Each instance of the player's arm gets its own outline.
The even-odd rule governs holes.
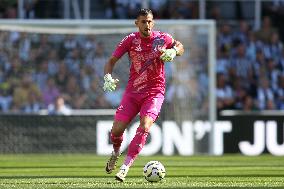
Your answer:
[[[135,35],[133,33],[131,34],[130,34],[123,39],[122,40],[118,45],[112,55],[109,59],[107,63],[105,64],[104,69],[105,76],[104,77],[104,85],[103,87],[104,91],[114,91],[119,80],[117,79],[113,79],[112,76],[113,69],[117,61],[129,50],[132,40]]]
[[[119,59],[117,57],[113,56],[111,56],[106,64],[105,64],[104,68],[104,72],[105,76],[107,74],[112,74],[113,69],[116,63]]]
[[[179,41],[175,40],[174,43],[174,47],[176,51],[176,56],[180,56],[183,55],[184,51],[184,49],[183,44]]]
[[[176,57],[174,56],[180,56],[184,53],[184,49],[182,43],[179,41],[173,40],[173,41],[172,45],[173,44],[172,48],[168,49],[163,49],[161,50],[162,54],[159,58],[165,62],[169,62],[174,61],[172,60]]]
[[[111,74],[112,74],[113,69],[116,63],[116,62],[120,59],[114,56],[111,56],[107,63],[105,64],[104,69],[104,75],[105,73],[104,80],[104,85],[103,87],[104,91],[114,91],[119,80],[117,79],[113,79]]]

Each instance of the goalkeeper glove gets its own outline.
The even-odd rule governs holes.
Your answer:
[[[104,83],[103,90],[106,91],[114,91],[116,87],[116,83],[117,84],[119,80],[117,79],[113,79],[111,75],[111,73],[110,75],[109,73],[105,75],[104,78]]]
[[[161,50],[162,54],[160,57],[161,60],[165,62],[169,62],[173,61],[173,60],[177,54],[177,50],[174,48],[170,48],[172,49],[163,49]]]

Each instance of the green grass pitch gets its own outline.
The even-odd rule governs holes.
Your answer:
[[[48,189],[52,188],[65,189],[82,188],[86,189],[97,188],[284,188],[284,157],[278,157],[269,155],[265,155],[254,157],[250,157],[238,155],[212,156],[189,156],[185,157],[179,156],[153,156],[147,157],[139,156],[130,170],[126,181],[123,183],[114,180],[114,173],[110,175],[105,173],[104,167],[108,157],[104,156],[97,156],[93,154],[27,154],[17,155],[12,154],[8,155],[0,155],[0,189],[4,188],[11,189],[15,188],[24,189],[28,188],[33,189]],[[145,180],[142,175],[142,171],[144,164],[151,160],[157,160],[162,162],[166,169],[166,177],[162,182],[156,183],[150,183]],[[119,165],[123,162],[123,155],[119,160]]]

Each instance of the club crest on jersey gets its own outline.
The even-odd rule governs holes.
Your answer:
[[[165,40],[158,37],[156,37],[153,41],[152,45],[152,49],[153,51],[157,51],[161,49],[164,45],[165,44]]]

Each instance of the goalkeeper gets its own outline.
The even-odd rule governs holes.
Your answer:
[[[146,141],[151,125],[154,123],[160,112],[161,107],[164,100],[165,90],[165,79],[164,62],[170,62],[174,60],[175,56],[179,56],[183,54],[184,51],[183,46],[179,41],[174,40],[170,34],[152,30],[154,25],[153,15],[150,9],[141,9],[138,14],[135,24],[137,26],[139,31],[130,34],[123,39],[118,45],[104,68],[105,75],[104,78],[104,85],[103,89],[106,91],[114,91],[119,80],[112,78],[112,71],[117,61],[127,52],[131,63],[129,79],[120,105],[117,109],[114,119],[113,126],[111,130],[110,137],[113,147],[113,151],[110,158],[107,163],[105,168],[107,173],[110,174],[116,167],[117,161],[121,153],[120,151],[120,147],[123,140],[123,134],[128,125],[137,114],[140,113],[140,124],[136,131],[135,135],[128,147],[128,151],[123,164],[115,177],[119,181],[123,182],[130,167],[139,153],[142,149]]]

